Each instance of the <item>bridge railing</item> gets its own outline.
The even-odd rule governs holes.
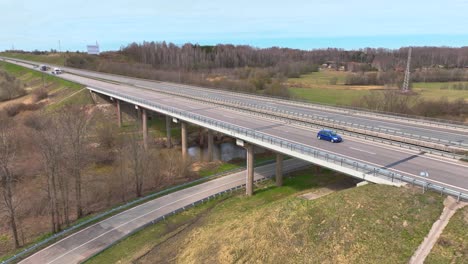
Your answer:
[[[305,106],[305,107],[351,113],[366,115],[371,115],[402,121],[402,120],[413,123],[417,123],[446,128],[459,128],[466,129],[467,124],[459,121],[450,120],[411,115],[398,113],[373,110],[349,106],[337,106],[335,105],[309,101],[297,98],[287,98],[279,96],[265,95],[259,95],[255,93],[244,92],[234,92],[222,90],[223,93],[238,95],[242,95],[256,98],[263,100],[268,99],[276,101],[280,100],[285,103],[292,105]],[[189,88],[195,88],[209,90],[214,90],[214,88],[195,86],[197,85],[190,85],[170,83],[163,83],[175,87],[183,85]]]
[[[312,108],[325,109],[335,111],[353,113],[357,114],[379,116],[384,118],[396,120],[400,121],[404,120],[407,122],[423,124],[446,128],[459,128],[466,129],[467,124],[459,121],[434,118],[412,115],[398,113],[373,110],[349,106],[338,106],[330,104],[315,102],[312,103],[309,101],[297,98],[287,98],[279,96],[265,95],[259,95],[255,93],[250,93],[245,91],[239,92],[233,92],[225,90],[221,91],[230,94],[241,95],[258,98],[263,100],[268,99],[277,101],[280,100],[283,102],[293,105],[298,105]],[[209,87],[204,87],[192,85],[173,83],[163,83],[175,87],[180,86],[184,86],[194,89],[192,88],[220,91]],[[37,65],[40,63],[15,58],[5,57],[0,57],[1,58],[17,62],[26,63],[32,65]],[[119,77],[124,77],[128,79],[143,80],[154,82],[156,80],[138,78],[108,73],[102,73],[104,74]],[[83,69],[76,69],[82,71],[95,73],[95,72]]]
[[[372,133],[369,135],[379,135],[384,134],[392,136],[400,141],[423,142],[424,146],[429,147],[442,147],[448,151],[449,151],[448,147],[457,147],[460,151],[464,150],[468,150],[468,144],[460,142],[408,133],[392,129],[366,125],[338,120],[331,118],[313,114],[309,114],[286,110],[275,107],[262,104],[255,104],[213,96],[205,96],[189,94],[176,86],[172,89],[149,87],[143,87],[146,89],[181,96],[187,98],[229,106],[235,106],[241,108],[279,116],[288,119],[317,124],[331,128],[348,130],[363,133]],[[454,154],[450,156],[458,157],[462,157],[463,155]],[[462,127],[468,130],[468,127]]]
[[[468,194],[445,186],[434,184],[429,181],[422,180],[412,177],[391,171],[385,168],[371,165],[355,160],[343,157],[302,144],[292,142],[257,131],[232,124],[193,113],[179,110],[173,107],[158,104],[154,102],[107,89],[100,88],[88,87],[88,89],[113,97],[122,99],[140,106],[146,108],[162,111],[172,115],[181,117],[189,122],[194,121],[224,130],[230,132],[234,137],[242,135],[253,140],[258,140],[264,143],[280,147],[282,149],[287,150],[321,160],[362,173],[364,180],[367,175],[376,177],[393,182],[404,182],[419,186],[425,189],[432,189],[450,195],[457,197],[459,199],[468,200]]]

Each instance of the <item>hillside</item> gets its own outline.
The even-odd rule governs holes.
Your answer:
[[[314,200],[307,200],[300,196],[312,192],[309,197],[313,197],[346,185],[346,177],[327,171],[320,173],[309,170],[293,173],[294,177],[285,180],[285,186],[277,188],[268,183],[252,197],[248,198],[241,195],[219,200],[185,212],[168,220],[145,229],[118,244],[92,259],[88,263],[262,263],[404,263],[409,259],[441,212],[443,197],[433,193],[423,194],[418,190],[377,185],[368,185],[332,193]]]

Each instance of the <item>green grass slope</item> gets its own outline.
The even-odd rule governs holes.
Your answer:
[[[310,169],[301,172],[293,173],[295,177],[286,179],[284,187],[274,187],[272,182],[257,191],[254,197],[237,196],[213,202],[191,210],[143,230],[91,259],[88,263],[176,263],[382,263],[406,263],[422,241],[441,212],[443,198],[433,193],[422,194],[413,190],[380,185],[369,185],[333,193],[315,200],[306,200],[297,196],[302,193],[315,192],[320,188],[343,180],[344,176],[328,171],[317,174]]]
[[[20,80],[23,85],[25,86],[29,93],[39,88],[46,87],[49,95],[49,101],[47,107],[49,109],[56,109],[65,105],[74,104],[85,105],[93,102],[89,93],[84,88],[84,86],[76,83],[65,80],[47,73],[43,73],[10,63],[2,61],[0,61],[0,68],[13,75]]]
[[[466,206],[460,210],[453,216],[427,258],[425,263],[429,264],[460,263],[468,263],[468,207]]]

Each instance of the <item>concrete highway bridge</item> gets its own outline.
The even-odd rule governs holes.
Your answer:
[[[95,96],[103,96],[115,104],[118,117],[116,121],[121,125],[122,120],[121,107],[123,103],[132,105],[141,117],[143,139],[144,145],[149,144],[147,123],[148,115],[152,112],[166,115],[168,139],[170,137],[170,125],[181,125],[182,156],[187,157],[187,124],[193,124],[208,129],[208,152],[213,151],[213,132],[221,133],[236,139],[237,144],[245,148],[247,153],[247,169],[245,175],[246,195],[254,194],[254,146],[268,149],[277,153],[274,173],[277,185],[282,185],[284,165],[283,156],[287,155],[303,162],[310,163],[337,171],[359,179],[375,183],[399,186],[407,183],[420,186],[425,189],[431,189],[463,199],[468,200],[468,163],[461,160],[468,149],[468,126],[458,123],[446,123],[433,120],[390,115],[359,110],[311,104],[184,85],[159,82],[69,68],[63,68],[65,72],[58,77],[84,85]],[[335,129],[344,135],[344,142],[335,144],[315,139],[317,132],[324,127]],[[37,63],[4,58],[4,60],[32,69]],[[74,243],[68,242],[57,246],[65,251]],[[45,263],[49,263],[56,259],[56,257],[40,259]]]

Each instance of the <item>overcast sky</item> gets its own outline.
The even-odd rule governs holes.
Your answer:
[[[44,1],[0,0],[0,50],[13,48],[28,50],[57,48],[60,39],[62,50],[84,50],[86,45],[98,41],[102,50],[114,50],[133,41],[166,41],[178,44],[189,42],[203,44],[232,43],[253,45],[259,47],[279,46],[306,49],[333,47],[347,48],[382,47],[394,48],[411,45],[460,46],[468,46],[468,0],[403,0],[384,1],[368,0],[347,1],[341,0],[292,0],[288,1],[264,0],[235,0],[227,1],[189,0],[158,1],[142,0],[138,1],[108,0],[50,0]]]

